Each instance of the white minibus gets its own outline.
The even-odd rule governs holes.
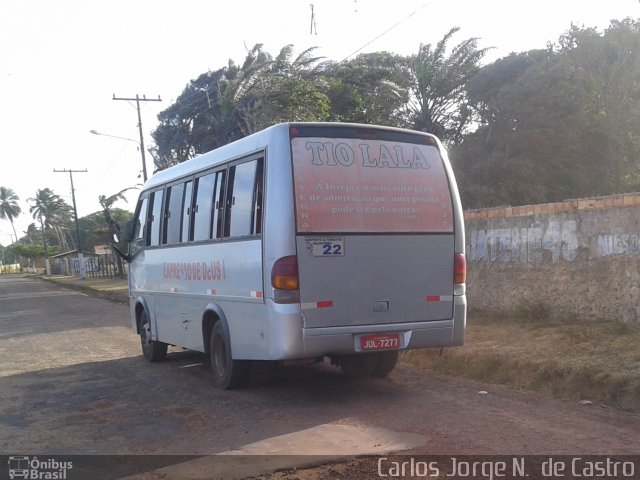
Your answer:
[[[155,174],[143,187],[132,222],[127,227],[131,324],[141,339],[143,355],[152,362],[164,359],[169,344],[209,354],[215,385],[224,389],[240,387],[248,380],[253,364],[310,362],[328,359],[349,374],[384,376],[394,368],[400,351],[417,348],[463,345],[466,317],[464,234],[463,214],[455,179],[444,148],[434,135],[396,128],[342,123],[287,123],[274,126]]]

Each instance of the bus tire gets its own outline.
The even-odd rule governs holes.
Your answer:
[[[382,352],[377,354],[377,363],[374,370],[373,375],[377,377],[384,377],[388,375],[395,367],[398,359],[398,351],[390,351],[386,352]]]
[[[168,345],[165,343],[153,340],[151,329],[151,322],[150,317],[146,309],[142,311],[140,319],[140,340],[143,354],[147,361],[152,362],[158,362],[163,360],[166,358]]]
[[[210,335],[209,343],[210,360],[213,376],[215,386],[224,390],[239,388],[245,385],[249,378],[251,371],[251,362],[244,360],[233,360],[231,353],[230,339],[221,321],[220,320],[215,323]]]

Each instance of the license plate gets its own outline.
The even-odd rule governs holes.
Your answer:
[[[360,338],[360,343],[362,351],[381,350],[389,350],[398,349],[401,347],[400,338],[400,333],[388,333],[384,334],[380,334],[362,335]]]

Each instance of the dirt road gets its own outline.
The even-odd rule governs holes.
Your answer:
[[[208,455],[246,447],[274,449],[279,453],[330,453],[333,447],[343,454],[352,431],[354,452],[370,432],[381,432],[382,438],[365,447],[404,445],[416,453],[452,455],[469,454],[640,454],[640,416],[576,403],[556,401],[495,386],[438,377],[413,367],[401,365],[385,380],[349,380],[330,367],[280,369],[276,383],[234,391],[214,390],[201,354],[173,349],[165,363],[149,364],[142,358],[137,337],[129,329],[128,308],[27,277],[0,276],[0,454],[167,454]],[[386,443],[394,432],[400,440],[411,438],[410,443]],[[342,444],[336,443],[331,431],[343,432]]]

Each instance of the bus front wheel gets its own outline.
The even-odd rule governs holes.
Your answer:
[[[251,371],[251,362],[244,360],[234,360],[231,355],[231,350],[230,341],[221,322],[217,321],[212,330],[210,337],[210,359],[214,382],[215,386],[225,390],[239,388],[246,384],[249,378]]]
[[[164,360],[166,357],[168,345],[165,343],[153,340],[151,329],[151,323],[149,315],[146,310],[143,310],[140,320],[140,337],[143,354],[147,361],[152,362],[158,362]]]

